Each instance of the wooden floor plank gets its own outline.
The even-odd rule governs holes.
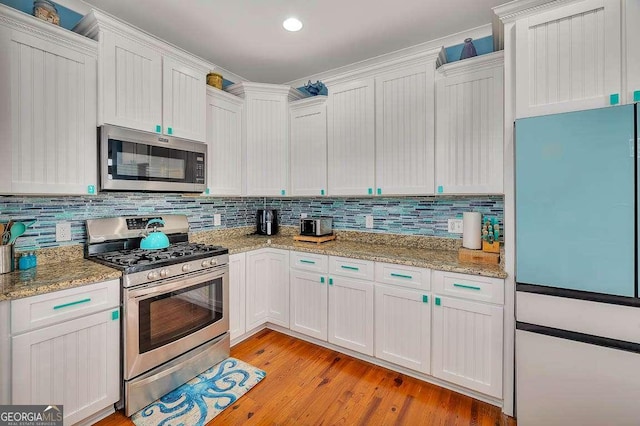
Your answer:
[[[395,425],[495,425],[516,426],[515,420],[502,414],[499,408],[457,393],[298,339],[270,330],[264,330],[231,348],[231,355],[266,371],[267,375],[265,379],[233,405],[218,415],[209,425]],[[119,411],[100,422],[98,426],[121,426],[134,424]]]

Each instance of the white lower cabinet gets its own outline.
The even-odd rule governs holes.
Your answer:
[[[375,285],[375,357],[427,374],[430,372],[430,363],[431,295],[426,292],[381,285]]]
[[[300,271],[292,269],[290,273],[291,310],[290,317],[290,326],[291,330],[325,341],[327,340],[328,320],[328,287],[326,275],[321,273]]]
[[[246,331],[269,322],[288,328],[289,324],[289,254],[288,250],[270,249],[260,249],[246,254]]]
[[[12,319],[23,318],[22,323],[28,323],[33,312],[46,305],[49,300],[59,300],[51,305],[48,319],[49,325],[39,328],[35,325],[21,333],[12,330],[12,404],[64,404],[64,425],[76,423],[108,408],[120,399],[120,338],[119,279],[107,282],[11,301]],[[86,294],[106,294],[107,308],[101,303],[91,309],[92,299]]]
[[[230,303],[229,310],[229,318],[230,336],[231,340],[243,335],[246,331],[245,324],[245,308],[246,260],[245,253],[234,254],[229,256],[229,299]]]
[[[368,281],[337,276],[330,276],[329,281],[328,338],[329,342],[352,350],[373,356],[374,323],[374,286],[372,282]]]
[[[439,378],[497,398],[502,398],[502,377],[503,329],[503,306],[453,298],[434,294],[432,345],[432,375]]]

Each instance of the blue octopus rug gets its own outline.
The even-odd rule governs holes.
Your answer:
[[[266,376],[265,372],[235,358],[229,358],[200,374],[190,381],[170,392],[133,415],[130,419],[138,426],[199,426],[204,425],[250,390]]]

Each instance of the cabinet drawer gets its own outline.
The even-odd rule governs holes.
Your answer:
[[[290,267],[294,269],[324,273],[328,273],[328,256],[301,252],[291,251],[290,260]]]
[[[441,294],[499,304],[504,304],[504,280],[500,279],[449,272],[439,271],[433,271],[433,291]]]
[[[374,262],[370,261],[355,259],[330,256],[329,261],[329,273],[332,275],[336,275],[373,281],[374,277]]]
[[[424,290],[429,290],[431,286],[431,270],[423,268],[376,262],[375,265],[375,280],[376,282]]]
[[[11,301],[11,334],[16,334],[76,318],[119,306],[120,302],[120,280],[112,280],[94,284]]]

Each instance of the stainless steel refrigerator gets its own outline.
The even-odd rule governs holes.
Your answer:
[[[567,425],[640,424],[640,302],[638,295],[638,107],[636,104],[516,120],[515,154],[516,204],[516,412],[519,426],[536,425]]]

